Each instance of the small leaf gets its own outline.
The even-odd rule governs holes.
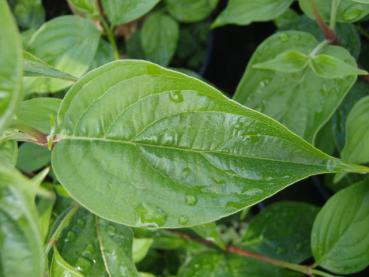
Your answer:
[[[368,179],[340,191],[330,198],[319,213],[314,223],[311,239],[311,245],[313,254],[317,264],[328,270],[338,274],[348,274],[361,271],[369,265],[369,186]]]
[[[147,18],[144,23],[143,27],[141,31],[141,42],[143,50],[147,59],[165,66],[169,64],[174,54],[177,47],[178,40],[179,34],[179,28],[178,23],[168,16],[162,13],[154,13]]]
[[[77,78],[67,73],[62,72],[52,67],[40,59],[28,52],[24,51],[23,54],[23,60],[24,76],[27,77],[37,77],[35,76],[44,77],[48,77],[65,80],[71,81],[75,81],[79,78]]]
[[[102,3],[104,10],[108,17],[110,22],[114,25],[124,24],[134,20],[144,15],[150,11],[160,0],[144,0],[146,1],[138,0],[102,0]]]
[[[0,165],[0,236],[1,240],[0,249],[1,257],[0,266],[3,276],[29,276],[40,277],[44,276],[44,265],[45,265],[42,241],[40,230],[38,223],[38,216],[34,201],[34,195],[31,191],[32,185],[30,181],[26,179],[19,173],[15,170],[6,166]]]
[[[22,102],[16,116],[17,116],[16,122],[32,128],[37,130],[45,134],[49,133],[51,129],[50,122],[50,117],[56,118],[57,113],[61,100],[56,98],[51,98],[41,97],[39,98],[35,98],[28,100]]]
[[[174,0],[166,0],[165,2],[168,10],[171,15],[181,22],[185,22],[187,23],[200,21],[208,17],[211,13],[216,7],[219,0],[180,0],[182,1]]]
[[[72,197],[84,206],[105,219],[135,227],[189,227],[207,223],[234,213],[267,198],[295,182],[311,175],[331,172],[354,171],[365,173],[368,168],[348,165],[321,152],[274,120],[228,99],[219,91],[201,81],[180,73],[166,69],[145,61],[123,60],[113,62],[88,73],[69,90],[60,107],[58,117],[58,135],[60,139],[52,151],[52,166],[58,179]]]
[[[34,28],[39,26],[44,22],[45,18],[45,11],[42,5],[42,1],[40,0],[17,0],[13,8],[15,18],[16,18],[18,25],[26,29]]]
[[[144,259],[148,252],[153,242],[153,239],[147,238],[135,238],[133,241],[132,249],[133,261],[136,263],[140,262],[143,258]]]
[[[253,65],[253,68],[260,69],[271,70],[279,72],[287,72],[292,73],[302,71],[308,65],[309,57],[301,52],[293,50],[291,50],[280,54],[271,60]]]
[[[72,9],[77,13],[82,15],[87,16],[93,19],[98,19],[99,13],[96,0],[67,0]]]
[[[346,161],[354,162],[359,163],[369,163],[369,130],[367,125],[369,117],[369,96],[366,96],[359,101],[353,108],[350,112],[347,118],[346,125],[346,142],[341,154],[342,159]]]
[[[0,37],[0,112],[0,136],[4,130],[5,130],[11,119],[21,97],[22,60],[21,43],[16,24],[12,16],[8,6],[7,1],[0,1],[0,24],[1,28]]]
[[[346,62],[332,56],[324,54],[322,54],[311,58],[309,63],[314,73],[323,78],[332,79],[339,78],[343,78],[347,76],[366,75],[369,73],[356,67]]]
[[[76,16],[69,15],[67,16],[61,16],[51,20],[42,25],[33,35],[29,42],[27,50],[40,59],[44,61],[52,67],[62,72],[64,72],[76,77],[79,77],[87,71],[92,62],[96,52],[100,38],[100,33],[92,21]],[[59,80],[54,78],[36,77],[24,77],[24,86],[26,93],[39,92],[37,93],[55,92],[63,89],[74,83],[71,81]]]
[[[35,144],[29,143],[24,143],[20,146],[19,150],[17,166],[22,171],[30,173],[38,170],[46,166],[50,163],[50,151],[44,147]]]
[[[360,20],[369,14],[369,6],[354,0],[341,0],[338,9],[336,19],[339,22],[345,22],[343,23],[351,22],[355,22]],[[333,0],[315,0],[318,9],[322,17],[325,22],[329,22],[330,18],[332,3]],[[310,0],[299,0],[300,7],[304,13],[312,19],[315,19],[311,5]]]
[[[212,26],[213,27],[217,27],[229,24],[247,25],[253,22],[268,21],[276,18],[285,12],[289,7],[294,0],[260,0],[256,1],[234,0],[229,0],[226,9],[217,17]]]
[[[310,245],[310,235],[314,220],[319,210],[317,207],[306,203],[292,202],[277,202],[262,210],[260,214],[253,218],[246,230],[241,243],[242,248],[281,260],[288,261],[294,263],[298,263],[302,262],[311,256]]]
[[[279,54],[293,50],[309,55],[318,44],[318,41],[309,33],[297,31],[288,31],[275,34],[264,41],[255,51],[237,88],[234,99],[242,104],[266,114],[279,121],[290,129],[310,142],[314,142],[315,137],[317,133],[324,125],[338,107],[355,82],[357,77],[355,76],[347,76],[343,78],[331,79],[322,78],[317,76],[309,67],[302,71],[289,73],[254,68],[254,65],[275,59]],[[353,66],[356,66],[356,61],[344,48],[330,45],[323,48],[321,54],[333,56],[346,62]]]
[[[77,270],[67,263],[60,255],[55,246],[53,249],[53,256],[50,268],[50,277],[58,277],[62,276],[69,277],[83,277],[83,275]]]

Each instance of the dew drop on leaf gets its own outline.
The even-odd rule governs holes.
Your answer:
[[[289,40],[289,36],[287,34],[283,33],[282,34],[281,33],[279,37],[282,42],[287,42]]]
[[[196,196],[192,195],[186,195],[186,204],[191,205],[189,206],[193,206],[197,204],[197,200]]]
[[[188,217],[184,216],[180,216],[179,220],[179,224],[184,225],[186,225],[187,224],[189,220]]]
[[[156,228],[161,226],[166,222],[167,218],[167,214],[162,210],[158,207],[145,203],[141,203],[143,204],[138,205],[135,210],[139,218],[139,220],[138,224],[143,226],[144,227],[151,227]]]

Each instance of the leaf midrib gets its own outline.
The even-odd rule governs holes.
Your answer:
[[[293,162],[275,159],[270,159],[261,157],[241,155],[233,155],[229,153],[220,151],[203,150],[197,149],[192,149],[181,147],[175,147],[166,145],[162,145],[152,144],[141,142],[137,142],[126,140],[120,140],[108,138],[95,137],[75,136],[61,136],[60,142],[67,140],[88,141],[92,142],[96,141],[101,142],[121,144],[125,145],[129,145],[137,147],[141,146],[143,147],[147,147],[163,149],[181,151],[193,153],[198,154],[218,154],[235,158],[242,158],[258,160],[276,162],[287,164],[292,164],[308,166],[315,167],[320,167],[324,170],[320,171],[323,173],[327,173],[334,172],[328,170],[326,165],[321,164],[317,164],[297,162]]]

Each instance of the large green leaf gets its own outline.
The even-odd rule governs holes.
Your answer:
[[[228,99],[219,91],[203,82],[183,74],[169,70],[145,61],[124,60],[111,63],[91,72],[76,83],[63,100],[58,116],[59,127],[58,142],[52,153],[52,164],[58,179],[75,199],[90,210],[104,218],[131,226],[180,227],[203,224],[231,214],[256,203],[274,194],[293,183],[311,175],[330,172],[354,171],[365,172],[369,169],[348,165],[324,154],[274,120]]]
[[[14,166],[16,164],[17,160],[18,150],[17,143],[16,141],[8,140],[10,141],[6,141],[0,142],[0,159],[2,163],[12,165]]]
[[[180,0],[182,1],[174,0],[167,0],[165,1],[168,10],[172,16],[173,16],[178,20],[182,22],[194,22],[202,20],[209,16],[216,6],[217,6],[218,0]]]
[[[32,37],[28,45],[30,52],[56,69],[74,76],[79,77],[87,71],[93,61],[98,45],[100,37],[100,33],[94,24],[90,20],[75,16],[61,16],[46,22]],[[24,77],[25,93],[39,92],[41,93],[58,91],[71,85],[73,81],[58,80],[53,78],[35,77]]]
[[[61,255],[65,260],[69,264],[87,277],[102,276],[137,276],[137,272],[132,259],[132,243],[133,235],[131,230],[127,227],[113,223],[100,219],[83,209],[80,209],[74,216],[70,222],[68,227],[64,230],[58,243],[58,249]]]
[[[328,201],[319,213],[314,224],[312,232],[311,243],[312,251],[317,264],[333,272],[340,274],[347,274],[360,271],[369,265],[369,183],[367,179],[340,191],[331,198]]]
[[[228,24],[247,25],[253,22],[258,21],[268,21],[276,18],[285,12],[289,7],[294,0],[259,0],[255,1],[251,0],[229,0],[226,9],[217,17],[212,26],[217,27]]]
[[[179,33],[179,27],[177,22],[170,17],[160,12],[150,15],[145,21],[141,33],[141,43],[143,51],[147,59],[165,66],[169,64],[176,50],[178,41]]]
[[[0,1],[0,24],[1,28],[0,39],[0,114],[0,135],[6,127],[9,121],[12,116],[21,97],[21,93],[22,63],[22,56],[20,39],[17,28],[6,1]]]
[[[138,0],[102,0],[102,3],[104,10],[112,24],[115,25],[123,24],[134,20],[144,15],[150,11],[160,0],[144,0],[146,1]]]
[[[343,160],[359,163],[369,163],[369,130],[367,125],[369,118],[369,96],[366,96],[359,101],[353,108],[349,114],[347,118],[346,125],[346,141],[345,146],[342,151],[341,156]]]
[[[306,203],[292,202],[277,202],[277,203],[267,207],[250,222],[243,237],[241,245],[244,248],[270,257],[295,263],[299,263],[311,257],[310,244],[310,235],[315,217],[318,212],[318,208],[312,205]]]
[[[61,100],[56,98],[51,98],[42,97],[38,98],[35,98],[21,102],[20,108],[16,113],[17,123],[30,127],[46,134],[50,132],[51,125],[50,127],[51,116],[55,119],[58,111]]]
[[[307,55],[311,53],[318,43],[316,39],[308,33],[293,31],[279,33],[272,36],[262,43],[255,52],[236,91],[235,100],[249,107],[262,112],[276,119],[304,138],[309,141],[314,141],[317,132],[325,124],[342,101],[345,96],[356,80],[356,76],[348,76],[344,78],[330,79],[322,78],[318,76],[309,68],[299,72],[291,73],[279,72],[254,68],[254,65],[268,61],[273,59],[281,53],[292,50],[298,51]],[[335,46],[328,46],[323,49],[321,54],[326,54],[337,58],[352,66],[356,66],[356,62],[345,49]]]
[[[354,22],[358,21],[364,17],[369,14],[369,6],[361,3],[356,2],[352,0],[341,0],[338,8],[336,20],[339,22]],[[327,22],[329,22],[331,14],[332,0],[315,0],[317,7],[323,19]],[[313,19],[315,18],[311,4],[311,0],[299,0],[300,7],[306,15]]]
[[[53,252],[53,256],[52,261],[50,267],[50,271],[49,273],[50,277],[61,277],[59,276],[68,277],[83,277],[83,276],[78,270],[74,268],[65,261],[60,255],[56,248],[54,246]]]
[[[40,227],[38,223],[37,212],[34,201],[34,195],[30,190],[34,185],[13,169],[7,167],[0,164],[0,251],[1,255],[0,266],[0,276],[29,276],[40,277],[44,276],[44,257]]]
[[[257,260],[232,254],[226,255],[222,253],[212,252],[209,251],[198,254],[190,259],[181,267],[177,276],[180,277],[201,277],[205,276],[220,277],[258,277],[263,276],[284,277],[299,276],[298,274],[271,265]]]

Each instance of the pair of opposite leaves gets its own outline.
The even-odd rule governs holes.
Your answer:
[[[132,226],[173,227],[193,226],[218,219],[261,201],[297,181],[315,174],[341,172],[367,172],[366,168],[346,164],[321,152],[274,120],[226,98],[221,92],[198,80],[144,61],[125,60],[111,63],[92,71],[81,79],[71,88],[62,102],[58,115],[58,141],[52,153],[52,165],[59,180],[76,200],[93,212],[106,219]]]

